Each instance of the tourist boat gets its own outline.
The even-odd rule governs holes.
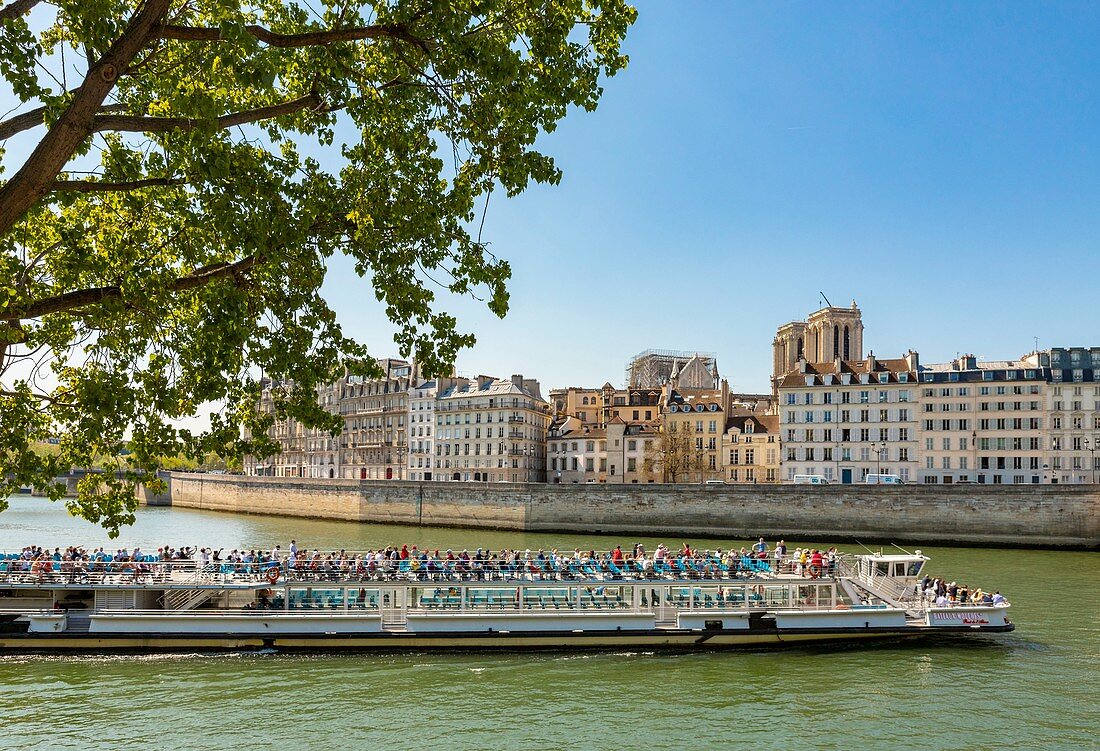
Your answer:
[[[914,553],[840,556],[824,570],[802,570],[744,557],[732,566],[717,559],[651,561],[645,566],[610,561],[555,564],[525,560],[509,565],[420,568],[406,560],[367,568],[288,568],[285,563],[252,564],[101,561],[88,566],[49,562],[32,570],[15,556],[0,554],[0,652],[163,652],[200,650],[379,651],[586,649],[694,650],[1011,632],[1007,602],[994,606],[970,603],[938,608],[919,595],[919,582],[928,557]]]

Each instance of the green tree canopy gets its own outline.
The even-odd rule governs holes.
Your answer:
[[[534,149],[539,133],[552,131],[571,106],[595,109],[603,80],[627,64],[620,46],[637,13],[621,0],[131,0],[10,0],[0,10],[0,71],[18,108],[0,123],[0,140],[37,138],[15,163],[4,153],[0,208],[0,500],[20,485],[47,486],[70,466],[92,465],[97,456],[116,456],[124,440],[131,452],[118,477],[90,480],[69,509],[116,532],[133,518],[132,482],[149,480],[159,457],[269,455],[276,449],[265,436],[272,419],[288,417],[336,431],[339,424],[315,400],[315,387],[348,371],[369,374],[374,362],[341,328],[321,293],[327,261],[337,253],[350,257],[395,326],[398,350],[441,373],[474,341],[437,302],[429,277],[456,294],[478,294],[497,316],[508,309],[509,264],[489,253],[476,228],[479,212],[494,189],[514,197],[532,182],[557,183],[560,174],[552,159]],[[281,382],[274,415],[258,414],[259,373]],[[180,430],[175,422],[210,402],[220,405],[206,431]],[[34,442],[60,437],[57,453],[34,452]]]

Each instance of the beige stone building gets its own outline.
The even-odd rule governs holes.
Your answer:
[[[652,450],[653,441],[658,432],[657,423],[628,423],[614,415],[604,428],[585,424],[576,417],[567,417],[554,421],[548,437],[548,482],[566,484],[588,483],[635,484],[655,481],[653,475],[645,470],[646,452]]]
[[[780,419],[778,415],[758,414],[752,410],[738,409],[727,416],[726,428],[721,440],[720,462],[722,466],[723,480],[729,483],[757,484],[762,483],[778,483],[781,478],[781,462]]]
[[[292,419],[277,420],[268,434],[280,444],[281,452],[265,460],[246,457],[245,472],[251,474],[292,477],[366,479],[406,479],[407,444],[406,425],[408,407],[407,391],[418,375],[418,365],[400,359],[388,358],[377,361],[385,376],[377,379],[348,376],[318,389],[317,398],[321,407],[342,418],[344,430],[335,438],[325,431],[307,427]],[[274,394],[281,384],[266,382],[258,408],[269,413],[274,409]]]
[[[1100,482],[1100,347],[1076,347],[1072,348],[1056,348],[1024,358],[1038,365],[1048,365],[1050,374],[1046,401],[1049,417],[1049,435],[1048,452],[1044,462],[1043,481],[1063,484]]]
[[[627,423],[647,423],[660,421],[662,392],[662,388],[617,389],[608,382],[598,389],[573,387],[551,390],[550,396],[555,418],[574,417],[586,425],[605,426],[612,418],[617,417]]]
[[[1049,439],[1047,409],[1047,371],[1034,360],[980,361],[973,355],[964,355],[950,362],[922,366],[920,374],[920,419],[918,431],[920,446],[920,481],[927,484],[973,483],[1018,484],[1042,482]]]
[[[546,482],[546,439],[551,420],[549,405],[541,396],[538,381],[514,374],[510,379],[498,379],[483,375],[464,384],[456,384],[439,391],[435,404],[435,429],[434,444],[435,458],[434,479],[443,480],[489,482]]]
[[[328,432],[306,426],[291,418],[277,421],[269,430],[269,437],[277,441],[281,448],[280,454],[264,459],[248,456],[244,457],[243,470],[245,474],[266,476],[320,478],[338,477],[340,462],[340,439],[332,437]],[[266,379],[262,389],[259,410],[269,413],[274,412],[274,393],[284,386]],[[335,411],[339,392],[334,384],[318,389],[318,402],[331,411]]]
[[[723,471],[720,461],[721,440],[725,431],[727,406],[729,402],[728,388],[723,380],[721,389],[676,390],[668,389],[663,401],[661,433],[654,442],[654,449],[647,461],[647,469],[663,482],[702,482],[709,479],[723,479]]]
[[[391,357],[377,361],[386,376],[378,379],[366,379],[356,376],[345,377],[337,385],[339,390],[338,411],[344,420],[345,428],[341,436],[342,462],[340,477],[357,479],[406,479],[408,442],[406,427],[409,389],[420,378],[419,365]]]

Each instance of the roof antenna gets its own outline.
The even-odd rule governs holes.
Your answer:
[[[873,555],[874,555],[874,551],[871,550],[871,549],[864,545],[858,540],[854,540],[857,544],[869,553]]]
[[[826,307],[832,307],[831,303],[828,299],[824,294],[825,293],[818,291],[821,296],[824,302]]]

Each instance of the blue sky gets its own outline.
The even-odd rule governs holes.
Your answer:
[[[480,341],[458,361],[461,373],[529,374],[548,387],[621,383],[627,358],[647,347],[714,351],[721,370],[737,390],[767,390],[775,327],[817,309],[821,290],[837,306],[857,300],[864,312],[866,346],[885,357],[916,348],[925,362],[948,360],[963,351],[994,359],[1019,356],[1034,346],[1098,345],[1097,287],[1100,256],[1100,4],[642,2],[628,44],[631,66],[609,82],[597,113],[577,112],[540,144],[566,172],[560,186],[534,188],[516,200],[494,202],[486,224],[493,251],[513,262],[512,311],[503,322],[464,300],[451,306]],[[336,267],[327,288],[345,326],[381,355],[391,351],[390,334],[358,282]]]

